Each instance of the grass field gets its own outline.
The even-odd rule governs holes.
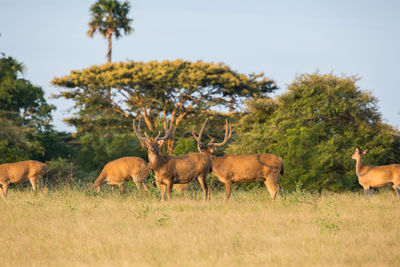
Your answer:
[[[358,193],[353,193],[313,195],[299,190],[270,201],[266,188],[245,192],[234,191],[231,200],[223,201],[223,192],[212,192],[211,203],[201,201],[202,193],[187,192],[185,196],[174,194],[171,202],[159,203],[157,192],[143,193],[132,191],[122,195],[118,192],[112,193],[108,190],[97,195],[83,189],[63,188],[35,195],[29,189],[14,188],[10,189],[7,201],[0,200],[0,266],[119,266],[254,266],[258,265],[281,266],[400,266],[400,205],[393,191],[385,190],[375,194],[371,200],[366,200]]]

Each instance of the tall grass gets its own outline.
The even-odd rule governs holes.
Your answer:
[[[161,203],[157,192],[141,193],[131,188],[126,194],[112,193],[107,189],[97,195],[83,186],[77,187],[67,186],[34,195],[29,188],[11,188],[7,201],[0,201],[0,266],[95,266],[222,266],[264,265],[273,266],[336,266],[343,265],[394,266],[400,264],[400,206],[393,192],[386,190],[375,194],[371,200],[366,200],[358,193],[351,193],[314,195],[301,190],[292,193],[286,192],[274,201],[270,200],[266,189],[257,189],[247,192],[235,191],[229,201],[224,201],[224,192],[212,192],[211,203],[202,202],[202,191],[187,192],[184,196],[174,193],[172,201]]]

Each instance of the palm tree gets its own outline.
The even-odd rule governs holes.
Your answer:
[[[108,62],[111,62],[112,42],[112,35],[114,34],[115,38],[117,39],[121,37],[121,30],[123,30],[125,35],[129,34],[134,30],[131,26],[133,19],[129,19],[127,16],[129,12],[130,8],[129,2],[123,2],[122,4],[117,0],[99,0],[90,7],[91,18],[89,25],[88,36],[92,38],[94,34],[98,31],[102,36],[108,40],[108,45],[107,56]],[[106,95],[107,103],[111,105],[111,94],[110,89],[107,89]]]
[[[112,40],[113,33],[116,39],[121,38],[121,30],[123,30],[125,35],[129,34],[134,30],[131,26],[133,19],[129,19],[127,16],[128,12],[129,14],[130,6],[129,2],[123,2],[122,4],[117,0],[99,0],[90,7],[91,18],[89,25],[88,36],[92,38],[94,34],[97,31],[105,38],[108,40],[108,47],[107,56],[108,62],[111,62]]]

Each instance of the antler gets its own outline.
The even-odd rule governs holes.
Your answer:
[[[170,122],[170,126],[168,130],[166,128],[166,131],[164,137],[160,138],[159,137],[161,133],[159,132],[157,136],[156,135],[155,140],[166,140],[169,136],[172,130],[173,126],[174,118],[172,118]],[[165,126],[167,126],[168,125],[166,116],[165,118]]]
[[[203,124],[200,131],[198,136],[197,137],[193,126],[192,130],[192,134],[194,138],[197,142],[199,145],[201,142],[201,138],[206,124],[208,120],[208,119],[207,117]]]
[[[228,121],[226,118],[225,136],[224,139],[221,143],[211,143],[215,140],[214,139],[210,139],[212,140],[206,145],[208,146],[212,146],[216,147],[225,145],[230,137],[231,137],[232,132],[232,128],[231,127],[228,123]]]
[[[144,142],[151,139],[147,134],[145,131],[145,136],[147,137],[142,137],[140,134],[140,126],[141,118],[139,118],[138,126],[136,129],[135,120],[133,120],[133,124],[132,126],[134,131],[139,139],[140,140],[143,142]],[[160,130],[154,140],[166,140],[169,136],[172,130],[173,126],[173,120],[171,120],[170,125],[170,127],[166,132],[164,136],[165,137],[159,138],[159,137],[161,133]],[[165,117],[165,125],[167,125],[167,120]]]
[[[139,118],[138,127],[137,129],[135,125],[135,120],[134,118],[132,126],[135,133],[139,139],[140,141],[144,142],[150,139],[149,137],[148,139],[147,133],[145,133],[146,137],[146,138],[141,136],[140,133],[140,126],[141,118]]]

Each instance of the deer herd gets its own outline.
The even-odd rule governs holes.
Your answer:
[[[202,124],[198,136],[193,128],[192,134],[197,143],[199,153],[192,153],[177,157],[161,154],[160,150],[163,144],[170,136],[173,126],[173,121],[170,121],[170,126],[166,128],[164,136],[160,138],[161,132],[153,138],[148,136],[146,132],[142,137],[139,118],[137,127],[134,119],[133,124],[133,129],[141,144],[148,149],[148,163],[139,157],[125,157],[114,160],[106,164],[94,183],[93,187],[98,193],[102,184],[109,184],[113,191],[116,184],[119,188],[124,193],[124,182],[132,179],[139,190],[147,190],[146,180],[153,169],[157,187],[161,193],[161,201],[164,201],[166,192],[168,200],[172,199],[171,194],[174,184],[183,185],[187,184],[196,178],[204,191],[204,200],[210,200],[210,192],[206,179],[209,173],[213,173],[225,187],[226,199],[230,198],[233,183],[264,182],[273,200],[281,188],[279,182],[279,174],[284,174],[283,159],[276,155],[267,153],[246,155],[229,155],[217,157],[212,154],[217,147],[224,146],[231,136],[233,130],[226,119],[224,140],[220,143],[214,143],[214,138],[206,145],[201,142],[202,137],[207,120]],[[364,189],[365,198],[371,197],[371,188],[378,188],[390,184],[394,189],[400,201],[400,164],[396,164],[380,166],[362,166],[362,157],[366,154],[367,150],[360,152],[358,147],[352,157],[356,162],[356,173],[360,184]],[[21,162],[0,164],[0,181],[2,197],[6,200],[9,184],[21,183],[29,180],[34,191],[42,184],[43,176],[47,171],[47,165],[37,161],[30,160]]]

